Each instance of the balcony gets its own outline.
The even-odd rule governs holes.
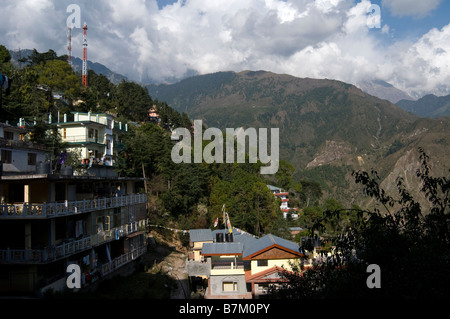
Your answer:
[[[128,235],[135,232],[140,229],[145,229],[146,220],[142,220],[133,223],[125,224],[119,227],[114,228],[108,231],[103,231],[96,234],[89,235],[77,240],[67,239],[64,243],[54,246],[50,246],[43,249],[6,249],[0,250],[0,264],[44,264],[68,257],[74,254],[100,245]]]
[[[46,203],[37,203],[8,204],[4,203],[0,204],[0,219],[43,219],[71,215],[99,210],[138,204],[146,203],[147,199],[146,194],[132,194],[123,196],[104,198],[90,199],[75,201],[70,201]]]
[[[62,140],[65,142],[75,144],[93,144],[91,143],[106,145],[106,139],[103,137],[98,137],[82,135],[79,135],[75,136],[67,136]]]
[[[245,264],[241,261],[223,261],[217,262],[219,261],[213,261],[211,264],[211,272],[210,270],[211,275],[241,275],[245,274],[244,265]]]

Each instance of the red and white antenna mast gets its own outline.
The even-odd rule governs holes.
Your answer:
[[[68,56],[67,60],[70,66],[72,66],[72,56],[71,39],[72,29],[69,25],[67,35],[67,44]]]
[[[83,55],[82,74],[82,86],[83,84],[86,88],[88,86],[87,71],[87,26],[86,21],[83,26]]]

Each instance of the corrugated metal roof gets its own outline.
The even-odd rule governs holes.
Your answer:
[[[203,245],[201,254],[204,255],[235,255],[242,254],[243,252],[244,247],[242,243],[238,242],[221,242],[219,243],[204,243]]]
[[[191,242],[208,241],[212,241],[213,239],[213,237],[211,229],[191,229],[193,230],[189,230],[190,240]]]
[[[275,186],[267,184],[267,187],[272,191],[281,191],[282,189],[282,188]]]
[[[299,245],[294,242],[287,240],[271,234],[269,234],[263,237],[262,237],[255,241],[250,242],[249,245],[246,245],[245,250],[242,257],[246,257],[271,246],[275,244],[279,246],[283,247],[296,252],[299,252]]]
[[[202,249],[202,255],[212,255],[243,254],[243,257],[249,256],[257,252],[265,249],[273,245],[277,245],[296,252],[299,252],[299,245],[296,243],[271,234],[269,234],[258,239],[251,235],[233,228],[233,242],[225,242],[225,233],[229,233],[227,229],[218,229],[214,230],[206,229],[195,229],[189,230],[190,235],[190,239],[192,242],[201,241],[215,241],[212,243],[204,243]],[[223,238],[224,242],[216,242],[216,234],[220,232],[224,234]]]

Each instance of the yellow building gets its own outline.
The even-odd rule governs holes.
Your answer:
[[[256,298],[265,293],[268,285],[278,283],[284,280],[279,273],[285,270],[289,271],[293,265],[299,265],[303,255],[299,249],[299,245],[295,243],[270,234],[259,238],[253,236],[240,230],[234,228],[231,234],[226,230],[212,230],[206,229],[190,230],[191,244],[190,260],[188,262],[188,271],[191,282],[197,287],[202,283],[205,291],[204,298],[208,299],[243,298]],[[201,278],[201,281],[195,278]]]
[[[292,270],[292,267],[300,265],[300,259],[304,256],[299,251],[299,246],[295,243],[270,234],[251,242],[247,245],[242,258],[245,261],[250,261],[250,270],[246,270],[246,282],[251,285],[251,291],[254,299],[267,292],[268,285],[283,281],[280,273],[283,269],[288,271]]]

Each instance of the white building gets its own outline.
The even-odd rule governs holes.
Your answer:
[[[69,119],[65,113],[62,120],[56,123],[63,142],[69,143],[69,151],[74,151],[81,156],[81,164],[86,164],[90,166],[93,164],[112,166],[122,146],[120,142],[120,138],[121,133],[127,131],[127,124],[123,124],[115,121],[113,116],[105,113],[92,113],[72,112]]]
[[[285,219],[287,216],[287,214],[290,214],[292,218],[297,219],[298,215],[295,208],[290,208],[288,204],[289,202],[289,193],[283,190],[282,188],[271,185],[267,185],[267,186],[273,194],[277,200],[277,198],[281,198],[281,203],[280,208],[283,213]]]
[[[47,153],[43,146],[29,141],[27,135],[29,131],[26,127],[25,122],[21,119],[17,125],[12,125],[5,123],[0,123],[0,144],[1,154],[0,175],[15,174],[21,173],[26,174],[37,174],[37,169],[39,164],[45,162]]]

